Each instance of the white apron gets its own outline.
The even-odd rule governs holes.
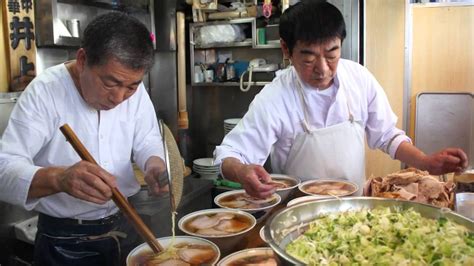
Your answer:
[[[332,179],[347,180],[358,185],[360,190],[354,195],[361,195],[365,179],[365,133],[361,123],[354,121],[349,104],[348,95],[344,90],[342,83],[340,85],[340,93],[346,93],[346,99],[348,103],[348,120],[344,122],[326,128],[311,130],[308,124],[308,112],[302,87],[298,78],[296,78],[297,89],[300,95],[305,117],[302,122],[304,131],[296,136],[283,171],[285,174],[298,176],[303,181],[314,179]]]

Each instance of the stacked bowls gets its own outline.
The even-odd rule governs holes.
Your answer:
[[[193,171],[199,174],[202,179],[216,179],[218,176],[220,171],[219,166],[214,166],[213,158],[200,158],[193,161]]]
[[[232,118],[224,120],[224,133],[225,135],[229,133],[239,122],[242,119],[240,118]]]

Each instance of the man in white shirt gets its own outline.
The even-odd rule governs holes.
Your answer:
[[[262,166],[270,153],[273,172],[298,176],[304,181],[312,178],[349,180],[359,185],[359,196],[365,179],[365,136],[370,147],[380,149],[394,158],[420,169],[427,170],[432,174],[440,174],[457,171],[461,171],[467,167],[467,156],[461,149],[449,148],[432,155],[426,155],[414,146],[404,132],[396,127],[397,118],[391,109],[386,96],[381,86],[367,69],[352,61],[341,59],[341,46],[346,34],[343,17],[337,8],[328,3],[319,1],[306,1],[293,5],[282,14],[280,21],[281,46],[285,57],[290,59],[292,66],[282,72],[255,97],[244,117],[215,150],[215,164],[221,164],[222,174],[227,178],[241,183],[249,194],[258,197],[266,197],[274,192],[275,188],[267,183],[271,178]]]
[[[145,179],[153,193],[167,192],[167,186],[156,181],[165,170],[161,137],[154,108],[142,82],[143,77],[153,65],[154,52],[150,34],[144,25],[134,18],[123,13],[111,12],[95,18],[85,29],[81,46],[76,55],[76,60],[49,68],[31,82],[21,96],[12,114],[0,144],[0,199],[39,212],[38,230],[35,246],[35,265],[121,265],[132,247],[142,242],[111,200],[112,188],[117,188],[127,197],[139,192],[140,186],[134,176],[131,163],[132,158],[145,173]],[[81,160],[58,128],[65,123],[69,124],[100,166]]]

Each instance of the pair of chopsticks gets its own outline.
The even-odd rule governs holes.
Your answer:
[[[132,224],[140,235],[143,237],[154,253],[157,254],[164,250],[151,231],[146,225],[137,213],[136,211],[129,203],[120,191],[116,188],[112,188],[112,199],[119,208],[122,211]],[[65,124],[59,128],[63,134],[81,158],[81,159],[97,165],[98,165],[94,158],[92,156],[78,138],[74,132],[69,126],[68,124]]]

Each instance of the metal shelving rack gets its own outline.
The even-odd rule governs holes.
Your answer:
[[[239,86],[239,82],[232,81],[230,82],[195,82],[194,68],[196,60],[196,51],[210,49],[236,51],[240,48],[240,53],[244,53],[241,49],[245,49],[245,55],[250,58],[243,58],[246,60],[262,57],[258,55],[264,50],[275,49],[275,53],[281,62],[282,61],[282,57],[280,49],[280,44],[275,42],[271,42],[267,44],[257,44],[256,24],[256,18],[251,18],[245,18],[229,20],[223,20],[206,22],[190,23],[189,33],[190,47],[190,62],[191,84],[193,86],[222,86],[226,87],[235,86]],[[251,36],[243,41],[230,43],[220,43],[209,45],[202,45],[196,44],[195,35],[197,28],[210,25],[226,25],[228,24],[248,24],[251,30]],[[268,81],[254,81],[251,85],[258,86],[263,86],[271,82]],[[249,83],[246,82],[243,84],[247,85]],[[280,63],[279,61],[274,63]]]

